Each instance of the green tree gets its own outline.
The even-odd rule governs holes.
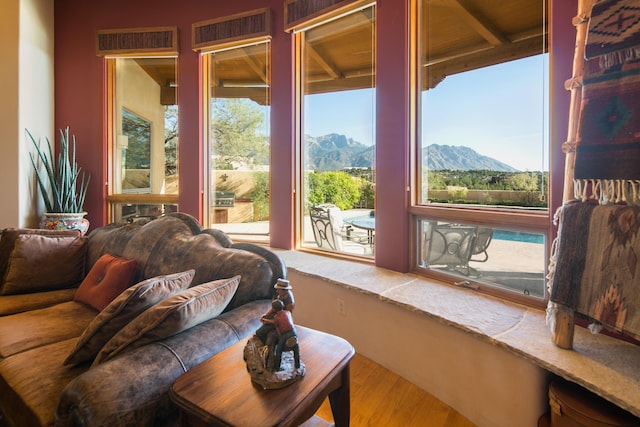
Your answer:
[[[468,193],[468,189],[466,187],[452,186],[448,189],[448,194],[451,199],[456,200],[464,199],[466,198]]]
[[[264,134],[265,114],[261,107],[254,102],[246,99],[235,99],[217,98],[212,101],[211,107],[213,116],[212,125],[212,147],[216,169],[233,169],[235,164],[249,165],[254,164],[264,165],[269,163],[269,148],[268,137]]]
[[[326,171],[328,172],[309,173],[307,181],[309,187],[307,192],[308,200],[311,205],[316,205],[326,203],[330,203],[334,204],[343,210],[352,209],[359,200],[360,196],[359,183],[357,179],[342,171]]]
[[[128,137],[128,144],[125,156],[125,169],[149,169],[151,156],[150,152],[151,148],[151,122],[124,108],[122,110],[122,133]]]
[[[176,174],[177,168],[177,158],[178,136],[178,110],[177,105],[170,105],[165,107],[165,137],[164,141],[165,151],[165,175],[169,176]]]
[[[375,196],[375,185],[369,181],[364,179],[361,179],[359,190],[361,195],[361,200],[364,200],[365,208],[374,208],[375,204],[374,200]]]
[[[439,171],[428,170],[425,176],[424,174],[422,178],[426,177],[426,182],[423,180],[423,188],[427,188],[431,190],[441,190],[446,188],[445,178],[444,174]]]
[[[254,214],[254,220],[259,221],[268,220],[270,212],[270,199],[269,176],[267,172],[255,172],[254,175],[255,179],[254,182],[254,186],[250,194],[250,196],[253,202]]]
[[[540,190],[540,185],[538,176],[535,174],[523,172],[524,173],[518,173],[511,175],[508,180],[508,184],[513,190],[518,191],[533,191]]]

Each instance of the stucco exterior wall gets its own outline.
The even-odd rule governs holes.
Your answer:
[[[3,202],[3,207],[0,211],[0,228],[22,226],[36,226],[39,220],[39,214],[43,209],[36,188],[35,178],[28,154],[32,149],[25,132],[26,128],[37,138],[57,140],[57,135],[54,131],[54,83],[53,2],[46,0],[2,0],[0,7],[2,14],[0,29],[0,56],[3,64],[0,68],[0,91],[2,98],[0,105],[0,126],[3,130],[3,142],[0,146],[0,156],[3,160],[2,165],[2,181],[0,185],[0,197]]]

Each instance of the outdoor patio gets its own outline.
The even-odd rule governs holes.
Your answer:
[[[470,279],[476,281],[498,284],[513,291],[540,298],[544,298],[546,267],[548,263],[548,256],[545,244],[513,240],[506,240],[496,235],[491,241],[487,249],[488,259],[484,262],[470,261],[468,265],[470,272],[468,276],[460,272],[453,272],[462,280]],[[218,228],[226,232],[235,240],[248,240],[265,244],[269,244],[268,227],[268,222],[256,222],[252,223],[226,224],[215,224],[212,228]],[[374,254],[375,240],[373,245],[363,244],[368,238],[367,230],[353,227],[350,232],[353,240],[342,239],[343,253],[372,258]],[[314,236],[309,216],[305,216],[302,248],[318,249]],[[352,218],[370,215],[371,209],[354,209],[341,212],[346,223]],[[432,269],[444,271],[449,270],[445,266],[433,265]]]

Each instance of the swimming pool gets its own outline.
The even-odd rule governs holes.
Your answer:
[[[544,235],[518,231],[499,229],[495,229],[493,235],[493,239],[513,241],[522,242],[542,244],[544,243]]]

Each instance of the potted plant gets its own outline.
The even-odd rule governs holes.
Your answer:
[[[54,160],[52,143],[46,138],[47,146],[44,150],[27,129],[26,131],[36,150],[36,154],[30,153],[31,161],[35,171],[38,184],[45,206],[46,211],[40,226],[47,229],[79,229],[84,235],[89,227],[89,222],[84,217],[87,213],[83,209],[86,193],[91,176],[82,172],[76,161],[76,147],[74,134],[69,139],[69,127],[64,130],[60,129],[60,150],[57,157],[57,163]]]

